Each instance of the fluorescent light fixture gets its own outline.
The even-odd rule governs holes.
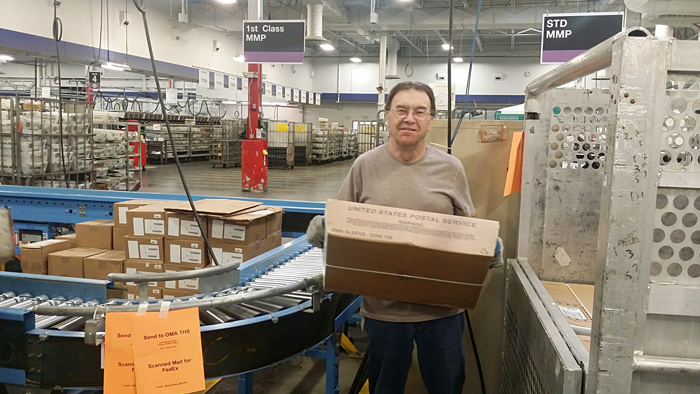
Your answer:
[[[456,63],[462,63],[464,61],[462,57],[454,57],[453,60]]]
[[[326,51],[331,51],[335,49],[333,45],[329,43],[324,43],[319,45],[321,49],[325,50]]]
[[[355,57],[351,57],[349,60],[354,63],[359,63],[363,61],[358,57],[354,56]]]
[[[444,43],[443,45],[442,43],[442,49],[444,50],[448,50],[450,49],[450,45],[448,43]],[[454,47],[451,48],[454,49]]]
[[[233,100],[225,100],[221,102],[221,104],[228,105],[233,105],[237,104],[237,101]]]
[[[124,63],[124,64],[109,62],[105,62],[101,64],[100,68],[116,71],[131,71],[131,70],[130,66]]]
[[[3,54],[0,54],[0,62],[4,62],[16,60],[11,56]]]
[[[241,63],[245,62],[245,60],[244,56],[239,54],[239,55],[234,56],[233,59],[235,61]]]
[[[237,2],[237,0],[218,0],[219,3],[228,4],[233,4]]]

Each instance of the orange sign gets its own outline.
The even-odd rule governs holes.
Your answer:
[[[515,132],[513,135],[506,181],[504,192],[504,196],[507,196],[513,192],[521,190],[524,141],[524,132]]]
[[[198,309],[194,308],[166,312],[165,319],[163,313],[154,312],[141,315],[134,315],[130,317],[137,392],[152,394],[177,394],[194,392],[205,389],[205,384]]]
[[[131,332],[131,317],[136,315],[135,311],[134,313],[107,313],[105,323],[104,385],[104,394],[135,394],[136,390]]]

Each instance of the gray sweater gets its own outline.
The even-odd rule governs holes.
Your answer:
[[[475,216],[475,210],[472,203],[463,166],[458,159],[428,145],[426,154],[418,161],[407,163],[401,161],[391,154],[387,143],[361,155],[354,163],[336,198],[340,200],[462,216]],[[455,315],[463,311],[458,309],[394,301],[364,296],[360,314],[373,319],[392,322],[417,322],[437,319]]]

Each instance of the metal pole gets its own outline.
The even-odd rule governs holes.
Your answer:
[[[566,63],[547,73],[538,78],[527,86],[525,91],[527,96],[531,98],[538,96],[546,91],[560,86],[591,74],[610,66],[612,61],[612,47],[614,42],[621,37],[627,36],[642,37],[647,37],[652,35],[644,28],[638,27],[625,30],[610,38]]]
[[[387,41],[386,32],[382,31],[380,38],[380,47],[379,68],[378,95],[378,111],[381,111],[385,109],[385,95],[386,69]],[[381,112],[380,114],[381,119],[386,119]]]
[[[648,356],[634,356],[633,370],[636,372],[647,372],[673,374],[696,375],[700,375],[700,359],[686,359],[666,357]]]
[[[453,16],[454,0],[450,0],[449,12],[448,39],[448,45],[449,45],[447,57],[447,107],[448,109],[447,113],[448,117],[447,122],[447,153],[452,155],[452,105],[451,101],[452,95],[452,59],[453,49],[452,45],[453,29]]]

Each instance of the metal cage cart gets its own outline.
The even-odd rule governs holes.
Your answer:
[[[193,126],[189,128],[188,154],[189,158],[204,157],[209,157],[212,136],[221,130],[221,125],[211,125],[209,126]]]
[[[294,165],[302,165],[303,166],[311,164],[312,158],[312,143],[311,141],[313,126],[312,124],[294,124]]]
[[[265,125],[267,131],[268,151],[268,168],[275,168],[289,169],[293,168],[295,163],[294,138],[294,123],[281,122],[268,120]]]
[[[221,119],[221,128],[214,128],[210,145],[210,163],[215,167],[220,164],[223,167],[239,167],[241,164],[242,150],[242,137],[245,137],[245,131],[246,123],[245,119]]]
[[[357,155],[364,153],[388,141],[388,131],[383,123],[378,124],[377,121],[353,121],[353,129],[356,134]]]
[[[700,42],[651,37],[645,29],[629,29],[534,81],[526,90],[526,120],[518,261],[509,261],[506,300],[505,338],[501,392],[598,393],[696,393],[700,384],[700,308],[695,300],[700,299],[700,173],[698,121],[700,116],[700,67],[695,59],[700,52]],[[569,324],[540,280],[596,284],[590,332]],[[610,66],[610,90],[555,89],[561,85]],[[577,334],[590,334],[590,353],[584,348]]]
[[[129,123],[121,122],[119,118],[122,114],[114,112],[94,111],[93,118],[93,126],[94,142],[93,149],[96,178],[96,188],[106,190],[117,190],[132,191],[140,189],[141,175],[141,143],[132,144],[131,143],[140,141],[140,135],[137,130],[129,131]]]
[[[315,164],[325,164],[340,159],[342,156],[344,130],[336,123],[329,123],[327,119],[323,118],[319,118],[319,128],[314,128],[312,136],[312,162]]]
[[[26,99],[2,99],[2,127],[0,134],[0,145],[2,145],[2,172],[5,182],[18,185],[52,187],[66,187],[80,189],[89,189],[94,187],[92,124],[92,103],[80,101],[71,101],[63,103],[63,113],[59,112],[59,100],[40,98],[28,98]],[[58,125],[62,122],[63,126],[62,131]]]

